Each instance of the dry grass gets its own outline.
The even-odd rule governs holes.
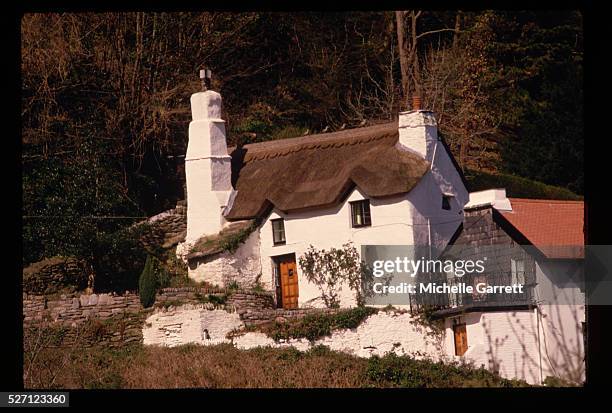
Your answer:
[[[136,388],[149,389],[172,388],[318,388],[393,387],[500,387],[517,386],[525,383],[504,380],[486,371],[414,360],[406,357],[387,356],[382,358],[364,359],[318,347],[306,352],[300,352],[292,348],[279,349],[269,348],[259,348],[243,351],[229,345],[207,346],[186,345],[174,348],[145,347],[139,346],[112,350],[101,348],[75,349],[45,348],[27,369],[32,372],[25,382],[25,388],[63,388],[67,389],[116,388]]]

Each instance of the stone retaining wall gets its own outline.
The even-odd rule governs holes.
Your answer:
[[[387,311],[383,310],[366,318],[357,328],[334,330],[330,336],[323,337],[311,342],[304,338],[275,341],[264,333],[256,331],[233,335],[232,342],[238,349],[249,349],[257,347],[286,347],[291,346],[301,351],[305,351],[317,345],[324,345],[335,351],[339,351],[361,357],[381,356],[392,351],[399,355],[410,355],[417,358],[429,357],[435,360],[448,360],[454,358],[446,353],[444,344],[445,338],[443,334],[438,337],[432,329],[420,325],[409,312],[394,310]]]
[[[56,297],[51,296],[23,294],[23,318],[24,324],[39,323],[44,321],[53,322],[74,326],[92,318],[104,320],[122,313],[138,313],[144,310],[140,302],[139,295],[134,292],[127,292],[120,296],[112,293],[98,294],[62,294]],[[203,296],[211,294],[217,295],[227,293],[226,289],[183,287],[181,288],[167,288],[160,291],[156,298],[156,304],[162,304],[168,302],[200,303]]]
[[[186,206],[178,203],[175,208],[164,212],[150,218],[144,222],[150,225],[150,229],[141,239],[144,245],[152,248],[159,247],[166,249],[173,247],[185,239],[187,226],[186,215]]]
[[[306,308],[302,309],[294,309],[290,310],[282,309],[265,309],[261,310],[249,309],[243,309],[237,310],[246,327],[263,324],[274,321],[283,322],[292,319],[298,319],[310,314],[322,314],[320,313],[332,314],[338,311],[338,309],[333,309]]]
[[[142,327],[145,316],[151,311],[144,311],[139,313],[123,313],[114,315],[103,320],[95,318],[88,319],[87,322],[83,322],[73,326],[61,323],[55,323],[39,324],[31,323],[24,325],[24,346],[58,347],[71,347],[78,348],[99,345],[106,347],[119,347],[143,342]]]
[[[91,287],[92,278],[85,262],[72,257],[65,257],[57,256],[34,263],[23,269],[23,290],[33,294],[50,294],[62,291],[76,291]]]
[[[23,293],[23,320],[25,328],[47,325],[74,328],[68,333],[69,342],[74,342],[71,337],[79,331],[83,325],[101,322],[113,326],[117,320],[120,327],[103,329],[99,331],[109,331],[99,337],[101,342],[114,343],[142,342],[142,323],[145,317],[160,313],[157,317],[160,323],[166,323],[172,313],[164,313],[164,311],[175,311],[177,307],[196,305],[199,310],[192,312],[201,318],[211,310],[236,313],[230,317],[239,319],[247,327],[274,321],[282,322],[291,319],[301,318],[308,314],[319,313],[334,313],[337,309],[322,309],[312,308],[287,310],[276,308],[271,292],[241,291],[230,290],[219,288],[182,287],[162,289],[157,295],[154,308],[146,309],[141,306],[139,295],[133,291],[120,295],[111,293],[99,294],[63,294],[56,296],[30,295]],[[221,296],[228,295],[224,305],[214,305],[205,299],[211,295]],[[129,319],[128,334],[124,334],[125,327],[120,326]],[[133,334],[135,328],[139,334]],[[161,341],[157,338],[151,341]]]

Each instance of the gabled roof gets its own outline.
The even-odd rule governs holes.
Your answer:
[[[584,246],[585,242],[584,231],[584,201],[548,200],[509,198],[513,211],[498,211],[504,219],[523,235],[548,258],[584,258]]]
[[[369,197],[382,197],[409,192],[429,169],[429,163],[415,154],[394,147],[398,140],[398,126],[396,121],[379,125],[324,134],[250,144],[232,151],[233,179],[237,193],[226,216],[227,220],[250,219],[259,216],[272,206],[282,211],[291,211],[337,204],[356,185]]]

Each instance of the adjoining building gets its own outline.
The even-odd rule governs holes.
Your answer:
[[[549,376],[561,377],[576,383],[583,382],[585,377],[585,291],[584,268],[584,203],[580,201],[566,201],[507,198],[503,188],[470,193],[470,200],[464,207],[464,220],[448,248],[457,253],[462,247],[472,255],[475,251],[488,257],[487,272],[458,277],[448,273],[443,281],[451,284],[460,282],[475,287],[479,284],[494,285],[523,285],[523,292],[519,294],[486,294],[475,292],[439,296],[420,297],[414,306],[430,306],[432,317],[443,321],[446,332],[446,347],[448,354],[482,364],[506,377],[520,377],[531,383],[541,383]]]

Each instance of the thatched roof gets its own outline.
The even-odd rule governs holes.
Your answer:
[[[233,180],[237,193],[226,219],[232,220],[255,218],[274,206],[282,211],[292,211],[315,207],[331,206],[339,203],[356,184],[368,197],[382,197],[409,192],[419,181],[428,169],[429,163],[415,154],[394,147],[398,140],[398,126],[397,121],[378,125],[324,134],[250,144],[232,151]]]

